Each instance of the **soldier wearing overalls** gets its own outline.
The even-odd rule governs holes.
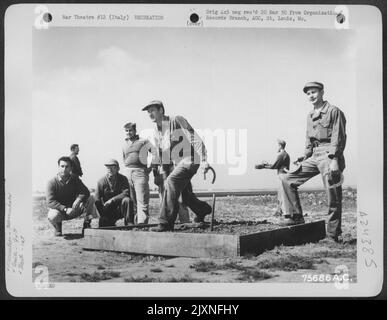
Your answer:
[[[298,193],[298,187],[316,175],[321,174],[328,197],[328,211],[327,234],[336,241],[342,232],[341,227],[342,203],[342,190],[341,185],[342,177],[342,173],[345,167],[345,162],[343,154],[346,143],[346,120],[343,112],[338,108],[323,100],[324,88],[323,84],[316,82],[310,82],[305,85],[303,89],[309,100],[313,104],[314,108],[307,116],[307,126],[305,155],[299,158],[300,164],[299,169],[294,172],[286,174],[281,176],[284,207],[284,225],[291,225],[304,223],[303,214]]]

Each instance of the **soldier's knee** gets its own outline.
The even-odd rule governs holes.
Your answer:
[[[56,223],[62,221],[62,216],[60,211],[55,209],[49,209],[47,216],[48,220],[52,223]]]

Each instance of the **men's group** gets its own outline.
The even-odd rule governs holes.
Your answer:
[[[155,124],[155,139],[153,143],[138,136],[135,123],[128,123],[124,126],[126,137],[122,148],[125,175],[120,174],[118,160],[112,159],[106,161],[107,174],[99,180],[93,197],[81,180],[82,171],[78,157],[79,146],[75,145],[71,146],[72,153],[70,157],[61,157],[58,161],[58,175],[50,180],[47,188],[48,218],[54,227],[56,236],[62,234],[62,221],[72,219],[85,213],[83,229],[90,227],[91,218],[96,217],[94,206],[98,209],[100,227],[115,225],[118,219],[124,218],[125,225],[149,222],[149,173],[153,172],[155,184],[159,187],[160,204],[159,225],[151,230],[160,232],[173,230],[175,222],[183,207],[189,207],[195,215],[194,222],[203,222],[206,215],[212,212],[211,205],[198,199],[192,191],[191,180],[201,166],[205,173],[209,168],[206,149],[202,140],[183,116],[166,116],[162,101],[153,101],[141,110],[148,112],[150,118]],[[285,149],[286,142],[279,139],[279,154],[274,164],[263,162],[255,166],[256,169],[277,169],[279,178],[277,212],[282,218],[281,224],[289,226],[304,223],[303,213],[298,192],[298,187],[320,173],[328,196],[328,209],[327,234],[337,242],[341,234],[342,194],[341,182],[345,163],[343,154],[346,143],[346,121],[343,111],[323,99],[324,85],[319,82],[309,82],[302,89],[313,106],[307,117],[305,154],[297,159],[298,168],[289,172],[290,158]]]
[[[197,172],[201,165],[205,173],[208,169],[206,149],[201,139],[186,119],[181,116],[170,117],[165,115],[165,109],[162,101],[152,101],[142,110],[148,112],[150,118],[155,124],[155,139],[154,143],[139,137],[135,123],[127,123],[124,127],[126,135],[122,148],[123,161],[125,168],[125,176],[119,173],[120,168],[117,160],[111,158],[105,162],[107,173],[98,181],[94,196],[90,194],[89,190],[83,183],[80,178],[83,174],[78,156],[79,146],[75,144],[71,146],[71,155],[58,158],[58,174],[48,182],[46,194],[48,209],[48,219],[54,227],[56,236],[62,236],[62,221],[85,215],[82,231],[90,227],[92,218],[99,216],[99,227],[113,226],[120,219],[124,218],[125,225],[146,224],[149,220],[149,173],[153,172],[154,182],[158,187],[160,199],[160,210],[159,225],[151,230],[160,232],[173,230],[175,221],[179,214],[182,221],[183,208],[189,207],[195,214],[195,222],[203,222],[205,216],[212,212],[211,206],[205,202],[198,199],[193,192],[190,180]],[[153,159],[148,163],[149,158]]]

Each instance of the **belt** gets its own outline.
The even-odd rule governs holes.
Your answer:
[[[317,140],[313,140],[315,141],[311,141],[312,146],[313,148],[326,145],[330,143],[332,141],[328,140],[323,140],[321,141]]]

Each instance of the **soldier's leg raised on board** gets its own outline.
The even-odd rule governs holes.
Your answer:
[[[319,171],[315,159],[312,157],[303,161],[300,168],[297,172],[284,174],[280,176],[281,181],[280,186],[280,190],[283,202],[282,206],[284,217],[288,217],[293,218],[295,217],[300,218],[303,216],[300,200],[298,192],[298,187],[313,177],[319,174]]]

